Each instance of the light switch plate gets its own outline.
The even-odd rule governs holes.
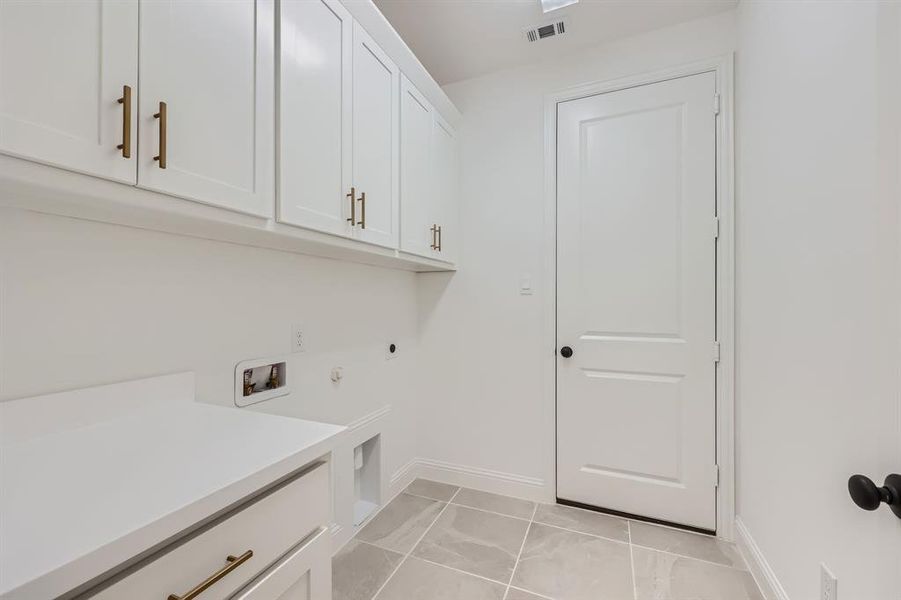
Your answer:
[[[519,291],[520,295],[532,295],[533,291],[532,280],[531,274],[525,273],[521,275],[519,285]]]
[[[825,564],[821,562],[821,600],[838,600],[837,595],[837,580],[836,578]]]

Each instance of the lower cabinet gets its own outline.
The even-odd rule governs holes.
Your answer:
[[[233,600],[326,600],[331,598],[331,548],[329,530],[323,527],[312,539],[304,542],[239,593]]]
[[[290,480],[252,500],[157,553],[130,571],[82,597],[100,600],[147,600],[200,598],[204,600],[223,600],[237,596],[244,599],[329,600],[331,587],[328,529],[331,509],[329,465],[319,461]]]

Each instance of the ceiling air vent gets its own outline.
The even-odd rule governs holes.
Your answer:
[[[530,42],[534,42],[556,36],[563,35],[566,31],[566,23],[564,18],[556,21],[524,29],[526,39]]]

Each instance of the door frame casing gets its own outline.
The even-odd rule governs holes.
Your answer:
[[[568,87],[545,95],[544,171],[544,287],[548,293],[544,308],[543,343],[545,350],[543,395],[546,413],[544,422],[549,423],[546,440],[550,461],[545,470],[556,498],[556,447],[557,438],[556,405],[557,342],[556,335],[557,251],[557,105],[563,102],[713,71],[716,76],[716,92],[719,96],[719,110],[716,120],[716,215],[719,221],[716,260],[716,328],[721,358],[716,364],[716,460],[719,470],[719,483],[716,489],[716,536],[730,542],[734,540],[735,496],[735,333],[734,276],[735,249],[734,224],[734,84],[733,80],[734,52],[724,55],[648,73]],[[711,98],[711,109],[713,113],[715,98]]]

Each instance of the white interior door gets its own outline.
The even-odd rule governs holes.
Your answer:
[[[353,19],[340,3],[333,0],[283,0],[280,5],[281,53],[280,60],[279,137],[280,143],[279,196],[279,221],[335,234],[349,235],[353,228],[349,222],[349,200],[346,196],[351,186],[351,108]]]
[[[3,0],[0,4],[0,152],[131,184],[136,181],[136,120],[138,49],[138,0],[70,0]],[[123,85],[131,88],[131,107],[117,101],[123,95]],[[130,152],[116,147],[124,142],[128,132]],[[128,107],[131,113],[127,133],[124,120]]]
[[[401,88],[401,220],[401,250],[426,257],[432,257],[434,253],[433,247],[434,189],[431,185],[433,108],[406,77],[402,77]]]
[[[557,326],[558,348],[570,346],[574,354],[566,359],[558,352],[557,389],[557,498],[710,530],[715,529],[715,234],[715,74],[707,73],[570,101],[558,104],[558,255]]]
[[[384,52],[380,49],[358,23],[354,24],[353,75],[353,184],[358,195],[366,194],[365,200],[357,204],[357,236],[364,241],[396,248],[399,240],[398,187],[399,157],[398,153],[399,87],[399,70]]]
[[[138,186],[261,216],[271,216],[273,206],[274,102],[274,17],[272,0],[191,0],[156,0],[140,2],[140,66],[141,86],[139,124],[141,130]],[[154,114],[162,114],[160,103],[165,103],[166,127]]]

